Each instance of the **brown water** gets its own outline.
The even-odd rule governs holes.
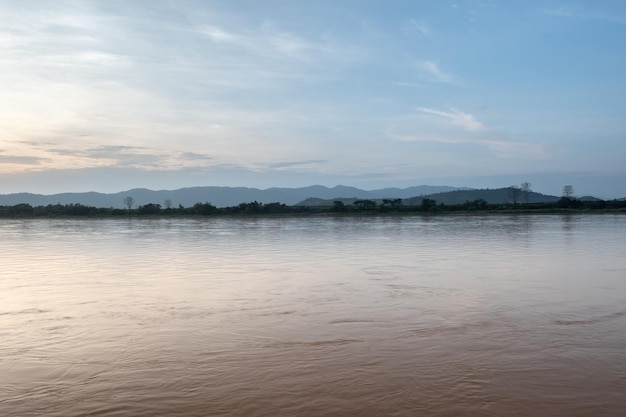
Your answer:
[[[222,219],[90,220],[0,220],[0,416],[366,416],[617,416],[626,413],[626,216],[620,215],[553,216]]]

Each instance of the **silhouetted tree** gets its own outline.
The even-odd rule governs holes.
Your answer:
[[[432,199],[427,198],[423,198],[420,205],[420,209],[425,211],[429,211],[436,207],[436,201]]]
[[[162,207],[158,204],[149,203],[149,204],[144,205],[138,207],[138,213],[142,215],[154,214],[158,214],[161,208]]]
[[[214,213],[217,209],[215,206],[210,203],[207,202],[203,203],[198,203],[200,202],[193,204],[195,205],[191,208],[194,214],[202,215],[206,215]]]
[[[271,202],[273,203],[268,203],[263,205],[263,209],[262,211],[266,213],[280,213],[287,212],[288,210],[287,206],[285,204],[277,202]]]
[[[237,206],[237,210],[236,211],[248,213],[260,213],[262,209],[264,203],[260,203],[255,200],[255,201],[247,203],[241,203]]]
[[[517,204],[518,202],[519,196],[521,191],[519,187],[518,187],[514,185],[509,187],[508,186],[508,190],[509,198],[513,204]]]
[[[375,201],[369,200],[357,200],[355,201],[354,201],[353,205],[358,207],[362,209],[373,209],[377,206]]]
[[[521,191],[523,195],[524,202],[527,204],[529,203],[529,199],[531,190],[531,183],[527,182],[523,182],[521,185]]]
[[[572,198],[574,194],[574,187],[571,185],[565,185],[563,188],[562,196],[568,198]]]
[[[30,204],[22,203],[23,204],[19,204],[12,206],[8,207],[8,214],[11,216],[24,216],[28,215],[29,216],[34,214],[34,210],[32,206]]]
[[[70,204],[65,206],[66,215],[67,214],[72,215],[81,215],[83,216],[92,214],[97,210],[93,207],[91,207],[85,206],[81,204]]]
[[[344,211],[345,207],[345,205],[342,201],[336,200],[334,201],[333,202],[333,211],[338,212]]]
[[[123,202],[126,207],[130,210],[134,204],[134,198],[130,196],[128,196],[124,198]]]
[[[169,210],[172,208],[172,200],[170,199],[166,199],[164,202],[165,207],[168,211]]]
[[[469,207],[470,209],[479,210],[486,210],[488,207],[488,203],[486,200],[482,199],[476,199],[469,203]]]
[[[557,207],[562,208],[580,208],[582,205],[582,201],[578,200],[568,197],[562,196],[557,203]]]
[[[397,208],[402,206],[402,199],[398,198],[394,199],[383,199],[383,207],[386,207]]]

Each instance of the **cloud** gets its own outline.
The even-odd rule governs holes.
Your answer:
[[[452,145],[460,145],[464,144],[485,147],[496,156],[500,158],[511,159],[544,159],[547,155],[546,150],[541,144],[529,142],[510,140],[503,135],[493,132],[489,132],[481,136],[459,136],[439,134],[409,134],[405,133],[401,134],[390,133],[389,136],[394,139],[399,141],[406,142],[438,143]]]
[[[421,83],[412,82],[400,81],[396,81],[392,83],[397,86],[411,88],[416,88],[421,87],[424,85]]]
[[[75,153],[76,156],[81,156],[98,162],[96,166],[100,166],[100,161],[106,161],[108,166],[128,167],[149,170],[176,170],[185,167],[203,167],[207,166],[207,162],[215,158],[208,155],[194,152],[182,152],[156,148],[125,146],[99,146]]]
[[[424,23],[420,21],[416,21],[415,19],[409,19],[405,24],[403,28],[404,35],[411,35],[416,33],[425,36],[429,36],[431,32],[428,26]]]
[[[448,111],[444,111],[422,107],[417,109],[421,113],[426,116],[404,118],[396,120],[395,125],[389,128],[387,133],[390,138],[403,142],[426,143],[452,145],[471,145],[488,149],[495,156],[505,159],[543,159],[548,156],[545,147],[535,142],[511,139],[507,134],[489,128],[473,115],[453,108]],[[442,128],[441,122],[445,122],[456,129]]]
[[[31,142],[21,141],[21,154],[16,151],[0,153],[1,172],[13,172],[46,169],[52,170],[67,169],[83,169],[109,167],[126,168],[132,168],[146,171],[165,170],[179,170],[187,168],[206,168],[220,164],[213,156],[196,152],[186,152],[153,147],[123,146],[112,145],[90,146],[82,146],[78,143],[70,144],[55,144],[47,142]],[[37,156],[23,156],[25,150]]]
[[[241,43],[241,40],[235,35],[227,32],[218,27],[210,25],[206,25],[198,30],[199,32],[207,36],[214,42],[218,44],[225,43],[235,43],[233,44]]]
[[[302,161],[288,161],[268,164],[270,168],[289,168],[302,166],[306,166],[323,164],[328,162],[328,160],[306,160]]]
[[[561,7],[546,11],[545,14],[556,17],[569,18],[593,20],[596,20],[621,24],[626,24],[626,17],[622,15],[613,13],[608,13],[597,11],[582,10],[574,7]]]
[[[451,109],[452,111],[448,112],[435,110],[427,108],[418,108],[418,111],[424,113],[442,117],[450,121],[454,125],[459,126],[468,131],[472,132],[476,132],[484,130],[485,126],[481,122],[477,121],[473,115],[459,111],[455,109]]]
[[[336,49],[328,39],[317,41],[310,40],[289,32],[280,30],[276,25],[265,23],[260,29],[235,32],[213,25],[204,25],[198,29],[198,33],[205,35],[214,43],[220,46],[237,48],[251,54],[259,56],[271,56],[306,61],[319,58],[323,55],[335,55]]]
[[[485,139],[479,142],[487,147],[500,158],[517,159],[544,159],[547,155],[546,149],[541,144],[529,142],[509,140],[503,138],[495,137]]]
[[[216,159],[212,156],[211,156],[204,154],[193,152],[184,152],[180,154],[180,157],[187,160],[211,160]]]
[[[454,85],[459,84],[458,78],[451,74],[442,70],[435,62],[430,60],[426,60],[417,63],[417,67],[421,72],[423,76],[427,80],[431,82],[449,84]]]
[[[37,157],[30,156],[14,155],[0,155],[0,164],[5,165],[37,165],[42,162],[46,161],[46,159]]]
[[[93,50],[86,50],[88,51],[81,52],[75,55],[74,59],[79,63],[90,65],[110,65],[114,66],[121,65],[127,65],[129,62],[128,58],[121,55],[101,51]]]
[[[36,149],[48,157],[58,155],[64,150],[77,150],[76,165],[122,159],[129,161],[139,150],[106,154],[103,147],[98,154],[86,149],[98,143],[113,145],[133,144],[150,148],[202,153],[208,146],[217,158],[252,161],[270,144],[276,143],[272,159],[298,159],[296,151],[286,152],[282,143],[295,136],[294,129],[303,129],[304,124],[293,118],[294,114],[306,114],[310,120],[320,120],[318,113],[330,113],[329,108],[340,107],[324,98],[306,101],[308,97],[327,91],[317,85],[332,80],[335,87],[336,74],[359,58],[351,44],[338,41],[331,32],[299,31],[296,25],[258,21],[256,16],[248,23],[210,6],[174,8],[167,2],[157,2],[153,11],[147,15],[143,7],[123,2],[104,6],[98,2],[75,2],[59,1],[45,7],[0,5],[0,13],[7,17],[7,23],[0,26],[0,61],[4,69],[0,79],[0,114],[0,129],[7,140],[41,141],[53,137],[52,142],[65,144],[57,149]],[[60,157],[59,164],[68,165],[70,161]]]

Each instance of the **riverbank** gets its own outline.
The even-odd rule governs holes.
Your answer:
[[[337,216],[420,215],[516,214],[626,213],[626,201],[585,201],[563,198],[556,203],[502,204],[490,204],[483,200],[477,200],[457,205],[436,204],[434,200],[426,200],[421,205],[383,204],[379,205],[367,199],[348,206],[336,201],[333,206],[289,206],[279,203],[261,203],[257,202],[243,203],[236,206],[219,208],[209,203],[197,203],[190,207],[164,208],[160,205],[152,203],[134,208],[99,208],[79,204],[36,206],[21,204],[10,206],[0,206],[0,218],[47,218],[70,217],[146,217],[211,216],[318,216],[328,215]]]

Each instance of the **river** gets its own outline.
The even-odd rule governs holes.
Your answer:
[[[618,416],[626,411],[626,215],[584,215],[301,217],[257,218],[53,219],[0,219],[0,415],[20,417],[141,416],[304,416],[308,417],[371,416]]]

